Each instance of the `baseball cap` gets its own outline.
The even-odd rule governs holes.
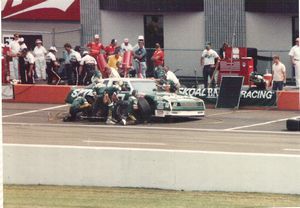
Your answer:
[[[42,43],[43,42],[39,39],[37,39],[36,42],[36,44]]]
[[[94,37],[95,39],[99,39],[100,38],[99,34],[95,34]]]
[[[89,52],[88,51],[84,51],[83,54],[84,55],[89,54]]]
[[[24,42],[24,38],[22,37],[18,39],[18,42]]]
[[[143,35],[139,35],[138,38],[138,40],[144,40],[144,36]]]
[[[57,52],[57,50],[55,46],[51,46],[49,49],[49,51],[53,51]]]

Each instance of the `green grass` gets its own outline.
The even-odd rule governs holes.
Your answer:
[[[89,208],[95,207],[106,208],[156,208],[160,207],[165,208],[221,208],[252,207],[266,207],[285,206],[293,207],[300,206],[300,195],[261,194],[259,193],[237,193],[215,192],[190,192],[148,189],[119,188],[85,187],[57,186],[26,186],[4,185],[4,208],[68,208],[72,207]]]

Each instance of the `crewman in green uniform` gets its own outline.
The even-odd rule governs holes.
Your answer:
[[[73,101],[70,107],[69,111],[69,115],[64,118],[63,121],[75,121],[77,118],[77,114],[85,110],[89,110],[92,104],[88,103],[87,99],[81,96],[80,96],[73,100]]]

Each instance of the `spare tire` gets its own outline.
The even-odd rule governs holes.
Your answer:
[[[146,99],[142,97],[138,98],[138,113],[137,117],[141,122],[148,121],[150,120],[152,115],[152,111],[150,106]]]
[[[286,123],[287,130],[292,131],[300,131],[300,118],[296,119],[288,119]]]

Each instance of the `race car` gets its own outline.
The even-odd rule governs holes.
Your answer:
[[[198,98],[181,94],[167,92],[165,91],[158,91],[159,88],[155,80],[151,79],[125,78],[119,78],[117,79],[103,79],[102,83],[108,87],[112,86],[116,83],[120,83],[121,90],[118,94],[118,98],[121,100],[128,100],[133,91],[137,92],[138,103],[138,107],[139,111],[137,117],[141,120],[149,120],[152,116],[157,117],[201,117],[205,116],[205,105],[203,100]],[[68,95],[67,94],[66,102],[70,104],[79,96],[86,97],[93,97],[93,87],[92,85],[85,88],[72,89]]]

